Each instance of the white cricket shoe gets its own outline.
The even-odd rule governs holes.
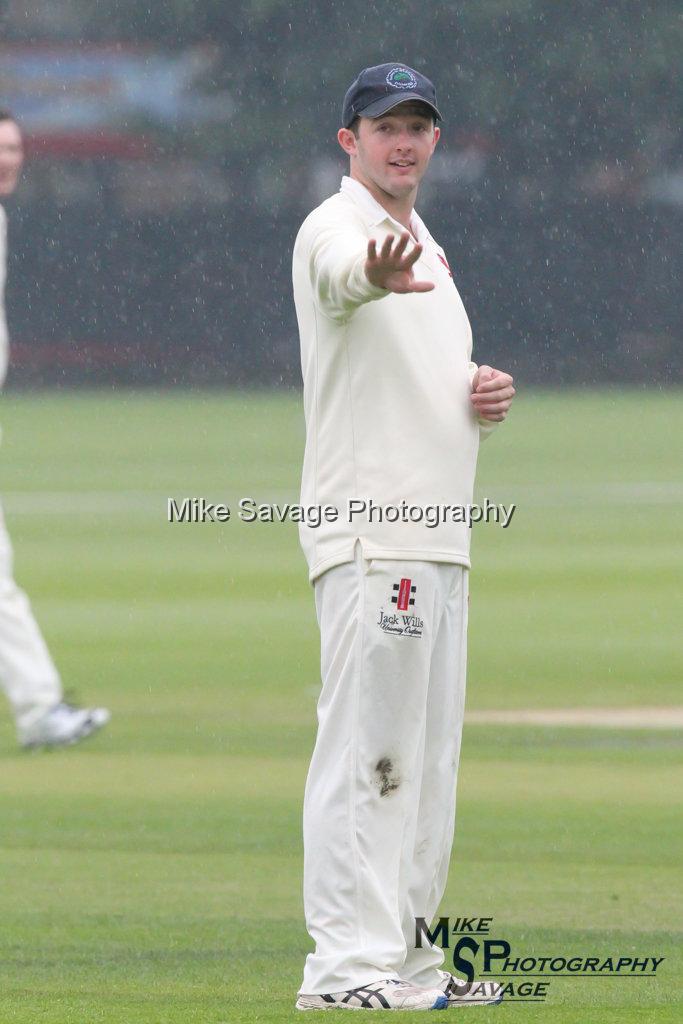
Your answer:
[[[47,711],[35,724],[23,731],[20,737],[21,746],[25,748],[52,747],[75,744],[106,725],[110,718],[110,712],[104,708],[79,708],[66,702],[62,701]]]
[[[402,980],[385,979],[349,991],[320,995],[306,995],[300,994],[295,1005],[297,1010],[347,1009],[352,1010],[368,1009],[423,1010],[436,1010],[445,1009],[448,1005],[448,997],[438,989],[428,989],[420,988]]]
[[[442,978],[439,988],[447,998],[449,1007],[485,1005],[492,1005],[499,1004],[503,999],[503,986],[496,982],[475,980],[469,984],[447,972],[438,971]]]

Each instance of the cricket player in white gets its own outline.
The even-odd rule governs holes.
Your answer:
[[[440,948],[415,949],[415,917],[432,920],[444,891],[453,837],[456,780],[464,709],[470,530],[464,522],[386,522],[346,514],[349,500],[372,501],[378,506],[447,504],[466,506],[471,503],[479,440],[505,418],[515,392],[510,374],[471,362],[472,333],[445,255],[414,210],[417,190],[439,138],[439,115],[433,83],[406,65],[393,63],[363,70],[346,94],[338,140],[351,162],[339,192],[308,215],[296,239],[293,260],[294,295],[300,332],[307,434],[302,486],[302,504],[331,504],[341,511],[338,521],[300,527],[321,631],[322,690],[318,705],[318,731],[304,798],[304,897],[307,926],[316,946],[306,962],[297,1008],[432,1009],[499,1002],[503,989],[493,982],[465,985],[443,969]]]
[[[74,743],[103,726],[109,719],[109,712],[103,708],[78,708],[64,701],[60,678],[31,610],[27,596],[16,584],[13,577],[12,550],[0,505],[0,683],[7,696],[14,714],[19,741],[23,747],[47,747]],[[11,194],[15,189],[23,161],[23,143],[20,129],[9,113],[0,110],[0,198]],[[4,207],[0,204],[0,387],[4,382],[7,370],[9,348],[4,298],[7,258],[7,220]]]

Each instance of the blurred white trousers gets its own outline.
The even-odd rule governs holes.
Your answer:
[[[19,731],[29,727],[51,707],[61,700],[62,690],[60,678],[32,612],[27,596],[16,584],[13,577],[13,552],[0,505],[0,683],[11,705]]]
[[[318,704],[318,731],[304,796],[304,902],[307,928],[317,948],[307,956],[301,993],[310,994],[340,992],[388,977],[399,977],[426,987],[435,985],[444,956],[439,948],[415,949],[415,916],[433,919],[446,884],[454,828],[456,783],[465,701],[468,570],[460,565],[417,561],[363,560],[358,553],[356,561],[328,570],[315,583],[315,600],[321,635],[322,689]]]

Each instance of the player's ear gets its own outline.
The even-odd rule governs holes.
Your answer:
[[[356,155],[356,143],[357,141],[354,132],[347,128],[340,128],[337,134],[337,137],[339,144],[344,151],[346,153],[350,156]]]
[[[441,132],[439,127],[435,125],[434,129],[433,140],[433,148],[432,153],[436,145],[440,138]]]

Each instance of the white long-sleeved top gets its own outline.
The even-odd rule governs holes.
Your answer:
[[[7,372],[9,353],[9,340],[5,308],[5,292],[7,261],[7,218],[4,208],[0,203],[0,388],[4,383]]]
[[[434,281],[435,289],[425,293],[394,294],[370,284],[364,272],[369,238],[376,238],[378,251],[387,233],[398,237],[404,230],[360,182],[344,176],[340,191],[311,212],[299,229],[293,252],[293,289],[300,334],[306,428],[306,439],[301,492],[301,505],[331,505],[339,509],[338,521],[314,526],[301,524],[300,537],[312,580],[331,567],[353,560],[356,541],[360,542],[364,558],[440,561],[470,566],[468,524],[448,520],[433,528],[414,522],[369,522],[367,515],[347,517],[349,500],[372,501],[377,506],[470,505],[480,437],[494,426],[478,420],[469,398],[473,374],[471,326],[443,253],[413,210],[410,228],[424,249],[413,269],[416,279]]]

